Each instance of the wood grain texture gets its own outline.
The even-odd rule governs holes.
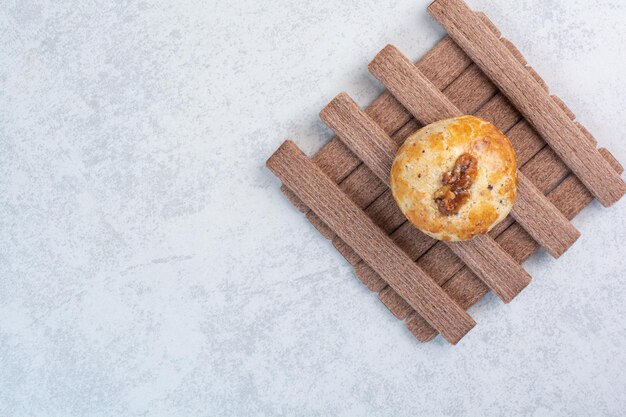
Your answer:
[[[418,121],[425,125],[440,120],[464,114],[438,89],[393,45],[388,45],[375,56],[368,66],[370,73],[375,76]]]
[[[333,138],[313,158],[314,162],[335,181],[340,183],[340,187],[362,208],[367,207],[388,188],[337,138]],[[459,48],[447,37],[441,41],[415,64],[431,77],[433,83],[451,92],[464,90],[464,84],[455,82],[467,67],[469,60]],[[400,145],[409,134],[421,127],[389,92],[384,92],[364,111],[388,132],[396,131],[392,138]],[[493,86],[484,76],[485,85],[476,87],[477,94],[465,97],[477,101],[476,107],[487,98],[480,98],[492,94]],[[373,214],[380,213],[377,217],[381,222],[387,219],[391,221],[400,219],[399,211],[391,209],[391,213],[386,212],[380,207],[372,207]],[[283,184],[280,189],[300,211],[307,214],[310,210]],[[345,243],[335,236],[334,245],[343,254],[352,254]],[[326,237],[330,239],[328,230],[314,215],[314,226]],[[346,259],[350,262],[354,260],[352,256]]]
[[[293,206],[301,212],[306,214],[309,210],[307,206],[290,190],[282,185],[281,190],[285,196],[291,203]]]
[[[391,168],[398,146],[377,123],[364,112],[358,106],[346,93],[339,93],[320,113],[320,117],[334,132],[338,138],[344,142],[349,149],[363,161],[381,181],[388,185]]]
[[[469,59],[459,47],[448,37],[444,37],[441,41],[414,64],[439,88],[444,89],[458,77],[471,63]],[[345,179],[362,161],[354,156],[344,144],[336,138],[332,138],[312,159],[334,182],[338,183]],[[410,121],[411,117],[409,113],[388,91],[383,91],[365,111],[388,133],[392,134]],[[280,190],[287,195],[289,190],[283,185]]]
[[[475,324],[472,318],[449,298],[437,284],[429,277],[376,226],[310,159],[303,154],[293,142],[287,140],[267,161],[268,168],[337,234],[357,252],[360,257],[375,269],[377,273],[433,327],[439,331],[451,344],[456,344]]]
[[[580,129],[583,134],[584,137],[587,138],[588,141],[595,146],[597,143],[597,142],[594,136],[581,124],[577,122],[576,121],[576,126]]]
[[[338,138],[344,141],[350,150],[364,161],[380,179],[388,183],[391,166],[398,147],[394,142],[347,94],[341,93],[330,102],[321,112],[321,117],[334,131]],[[531,279],[527,272],[505,252],[488,236],[479,236],[469,241],[454,243],[445,242],[459,258],[466,264],[506,303],[510,302],[520,291],[528,285]],[[431,100],[432,117],[439,117],[446,111],[455,107],[449,100]],[[419,85],[434,89],[431,83],[424,79]],[[421,97],[436,94],[431,92],[420,92]],[[407,59],[407,65],[417,71]],[[395,205],[393,198],[388,204]],[[404,215],[399,220],[403,221]]]
[[[387,287],[387,283],[372,269],[364,262],[360,262],[359,264],[355,265],[354,269],[357,276],[366,287],[371,291],[375,292],[379,292]]]
[[[451,37],[499,88],[534,127],[580,179],[597,199],[605,206],[610,206],[621,198],[626,192],[626,184],[586,139],[582,133],[568,116],[499,40],[497,36],[474,14],[462,0],[436,0],[428,8],[430,12],[446,29]]]
[[[305,216],[310,223],[319,231],[321,235],[327,239],[331,239],[334,235],[333,230],[324,223],[314,212],[308,211]]]
[[[494,291],[503,302],[508,303],[522,291],[531,281],[530,275],[525,272],[517,262],[507,253],[488,235],[478,235],[470,241],[452,242],[448,243],[454,252],[466,265],[470,269],[490,288]],[[520,274],[516,272],[520,268],[524,273]]]
[[[470,65],[448,88],[443,91],[450,101],[456,105],[463,114],[472,114],[485,105],[498,91],[495,87],[476,65]],[[423,124],[419,123],[420,127]]]
[[[405,107],[410,110],[414,117],[424,124],[428,124],[449,117],[457,116],[461,113],[451,101],[421,74],[417,68],[393,45],[388,45],[376,56],[369,66],[370,70]],[[552,255],[557,258],[577,240],[580,234],[568,220],[526,179],[522,173],[518,171],[518,199],[512,212],[512,216]]]
[[[561,98],[555,95],[550,95],[551,98],[561,109],[571,120],[575,120],[576,118],[575,114],[569,108]]]
[[[501,37],[501,32],[485,13],[480,11],[476,11],[475,14],[494,34],[495,36],[500,37]]]
[[[413,310],[409,304],[396,292],[392,288],[388,286],[379,292],[379,297],[380,301],[393,313],[396,318],[400,320],[404,320]]]
[[[565,179],[548,194],[549,199],[568,219],[572,219],[593,200],[593,197],[580,180],[574,174],[568,174]],[[441,286],[458,304],[467,309],[487,294],[489,288],[482,282],[467,268],[464,268]],[[518,224],[513,224],[496,238],[497,242],[511,254],[517,262],[522,262],[529,258],[535,251],[539,249],[539,245]],[[416,312],[410,312],[406,319],[406,325],[414,336],[422,342],[430,341],[438,334]],[[598,151],[616,173],[623,173],[623,168],[615,158],[611,155],[609,151],[603,148]],[[548,147],[545,151],[551,151]]]
[[[365,164],[361,164],[343,181],[339,185],[340,189],[345,192],[360,208],[367,208],[366,213],[381,227],[389,233],[404,221],[404,216],[392,201],[390,196],[380,195],[389,188]],[[332,239],[332,243],[352,266],[360,260],[346,243],[333,233],[329,233],[330,228],[326,227],[317,216],[309,211],[308,207],[297,198],[284,184],[281,188],[288,198],[301,209],[312,222],[315,227],[328,239]],[[399,144],[403,142],[407,136],[420,127],[415,120],[411,120],[396,132],[392,138],[395,143]],[[369,284],[364,281],[365,286]]]
[[[549,92],[549,88],[547,84],[543,78],[538,74],[534,68],[527,66],[525,69],[537,83],[540,87],[541,89],[547,93]]]
[[[501,38],[500,40],[511,53],[519,63],[525,66],[526,66],[527,62],[525,58],[521,52],[519,50],[512,42],[505,38]]]
[[[523,175],[518,175],[518,191],[517,200],[512,210],[511,215],[532,237],[546,249],[551,256],[558,258],[580,237],[580,233],[553,204],[546,204],[547,200],[541,192]]]

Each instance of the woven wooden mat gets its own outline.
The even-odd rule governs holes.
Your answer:
[[[354,267],[356,275],[370,290],[378,292],[380,299],[398,319],[403,320],[419,341],[430,341],[439,333],[451,343],[456,343],[476,324],[466,311],[491,289],[505,302],[511,301],[531,280],[520,264],[542,246],[556,259],[564,253],[581,234],[568,222],[595,198],[606,206],[613,204],[626,192],[626,185],[620,176],[623,168],[606,149],[596,149],[596,141],[558,97],[550,95],[547,86],[512,43],[502,37],[495,25],[483,14],[472,12],[462,0],[437,0],[429,6],[430,13],[445,27],[449,34],[416,63],[411,63],[392,45],[385,47],[369,65],[370,72],[388,88],[366,110],[361,110],[347,94],[341,92],[321,113],[321,117],[337,135],[312,158],[306,157],[293,142],[287,141],[269,158],[267,165],[283,182],[282,190],[287,197]],[[420,126],[460,114],[473,114],[494,124],[510,139],[517,153],[518,173],[518,199],[510,215],[487,235],[464,242],[449,243],[434,240],[413,227],[399,210],[388,187],[389,170],[397,149]]]

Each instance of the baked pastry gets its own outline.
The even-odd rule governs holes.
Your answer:
[[[516,199],[517,171],[515,152],[509,140],[493,124],[472,116],[461,116],[440,121],[426,126],[410,136],[400,148],[392,165],[390,182],[393,195],[400,209],[414,226],[435,239],[450,241],[468,240],[479,234],[485,234],[505,218],[511,210]]]

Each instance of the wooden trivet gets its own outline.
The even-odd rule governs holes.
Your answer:
[[[430,12],[450,33],[414,65],[391,44],[384,48],[369,65],[370,72],[388,88],[363,112],[346,93],[339,94],[319,115],[337,135],[309,160],[292,141],[286,141],[269,159],[266,164],[283,182],[281,189],[288,198],[355,268],[356,275],[370,290],[378,292],[380,299],[398,319],[403,320],[417,339],[424,342],[440,334],[454,345],[476,324],[465,311],[491,289],[505,302],[511,301],[531,280],[520,264],[541,246],[557,259],[581,236],[569,221],[595,198],[607,207],[617,201],[626,193],[626,185],[620,176],[623,168],[606,149],[596,149],[596,141],[558,97],[549,95],[547,86],[512,43],[501,37],[500,32],[484,14],[472,12],[462,0],[436,0],[429,7]],[[423,125],[461,114],[473,114],[494,124],[510,139],[517,153],[518,175],[518,198],[511,214],[488,234],[463,242],[443,242],[432,239],[412,226],[398,208],[388,187],[390,169],[395,153],[404,140]]]

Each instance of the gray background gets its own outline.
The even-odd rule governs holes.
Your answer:
[[[444,34],[426,12],[427,0],[222,2],[204,1],[8,1],[0,2],[0,414],[4,416],[179,415],[189,416],[298,415],[534,415],[624,415],[626,382],[624,254],[626,199],[606,210],[594,203],[574,221],[584,236],[557,262],[541,251],[525,264],[535,281],[508,307],[491,295],[469,311],[479,324],[456,348],[440,340],[421,345],[354,276],[351,268],[278,192],[279,183],[264,167],[264,161],[285,137],[291,137],[310,155],[332,136],[316,114],[341,89],[366,106],[382,88],[366,71],[367,62],[387,43],[394,43],[412,58],[418,58]],[[626,4],[621,0],[523,0],[471,0],[473,8],[485,10],[585,124],[622,162],[626,162],[625,107]]]

